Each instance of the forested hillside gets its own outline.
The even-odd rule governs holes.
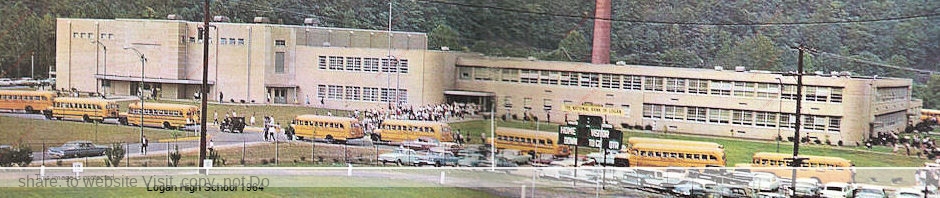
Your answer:
[[[898,67],[940,71],[940,1],[930,0],[888,1],[847,1],[825,0],[793,1],[737,1],[695,0],[691,1],[613,1],[611,62],[623,61],[629,64],[656,65],[678,67],[746,66],[751,69],[786,71],[795,69],[797,54],[788,47],[800,42],[819,51],[806,57],[808,71],[851,71],[856,74],[917,78],[923,77],[913,72],[891,68]],[[431,49],[446,46],[453,50],[473,51],[495,56],[535,57],[546,60],[589,61],[594,5],[593,0],[392,0],[393,30],[427,32],[431,35]],[[85,18],[165,18],[167,14],[177,14],[193,22],[202,18],[201,1],[167,0],[11,0],[0,7],[0,61],[5,77],[28,76],[30,55],[35,52],[37,71],[45,71],[46,66],[54,65],[54,19],[60,17]],[[387,29],[389,1],[359,0],[330,0],[320,1],[298,0],[216,0],[211,3],[212,15],[226,15],[236,22],[248,22],[255,16],[268,17],[277,24],[302,24],[304,18],[316,18],[321,26],[370,29]],[[924,92],[934,93],[927,87],[916,87],[918,97],[927,97]],[[937,108],[933,101],[928,107]]]

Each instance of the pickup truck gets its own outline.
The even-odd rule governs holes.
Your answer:
[[[95,156],[104,155],[106,151],[110,150],[112,148],[105,146],[95,145],[90,141],[71,141],[66,143],[59,147],[48,148],[48,154],[53,157],[58,158],[78,157]]]
[[[446,151],[433,151],[433,150],[426,155],[420,155],[418,158],[418,165],[433,165],[438,167],[448,165],[457,166],[459,159],[453,155],[453,153]]]
[[[418,162],[418,158],[419,156],[417,152],[411,149],[403,148],[399,148],[389,153],[380,154],[378,158],[383,165],[387,163],[394,163],[398,165],[416,165]]]

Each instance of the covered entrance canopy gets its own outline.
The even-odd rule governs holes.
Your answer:
[[[273,84],[266,84],[266,102],[269,103],[285,104],[292,103],[298,103],[297,98],[298,100],[297,94],[299,87],[298,85]]]
[[[468,91],[456,90],[448,90],[444,91],[446,103],[475,104],[480,106],[482,112],[488,112],[491,110],[493,102],[495,101],[495,93],[487,92]]]

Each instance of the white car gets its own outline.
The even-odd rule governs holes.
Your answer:
[[[925,197],[922,188],[921,190],[910,188],[904,188],[896,190],[893,197],[896,198],[921,198]]]
[[[821,192],[822,196],[822,197],[831,198],[844,198],[852,189],[851,185],[847,183],[841,182],[830,182],[825,184]]]
[[[795,194],[799,197],[816,197],[820,196],[820,188],[821,184],[818,180],[810,178],[798,178],[796,180],[795,189],[796,193]]]
[[[849,193],[847,197],[864,198],[888,198],[887,193],[883,187],[873,186],[859,186],[858,188],[854,189]]]
[[[754,172],[752,180],[748,183],[748,187],[755,190],[762,191],[776,191],[779,189],[780,183],[779,179],[774,174],[770,173],[758,172]]]
[[[601,152],[593,152],[588,154],[587,157],[594,160],[594,161],[598,162],[598,165],[604,164],[609,165],[613,165],[616,157],[615,156],[620,153],[618,150],[608,150],[606,156],[601,154]]]
[[[0,78],[0,86],[12,86],[14,83],[11,79],[7,78]]]

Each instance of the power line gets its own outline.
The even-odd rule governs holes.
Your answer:
[[[810,52],[811,54],[818,55],[824,55],[834,57],[840,59],[851,61],[864,63],[881,67],[885,67],[895,69],[904,70],[922,73],[936,74],[939,72],[929,70],[917,69],[905,67],[898,66],[875,62],[867,60],[849,57],[844,56],[836,54],[825,52]]]
[[[842,24],[879,22],[886,21],[896,21],[913,19],[918,18],[940,17],[940,13],[928,13],[915,15],[891,17],[886,18],[872,19],[849,20],[833,21],[820,21],[798,22],[754,22],[732,23],[718,23],[696,22],[663,21],[645,20],[634,20],[610,18],[601,18],[590,16],[552,13],[548,12],[540,12],[517,9],[500,7],[487,5],[478,5],[446,1],[432,0],[417,0],[422,2],[447,5],[485,9],[491,9],[509,12],[543,15],[558,17],[576,18],[580,18],[598,20],[608,20],[616,22],[637,23],[665,25],[686,25],[709,26],[788,26],[811,25]],[[940,8],[930,9],[935,10]]]

